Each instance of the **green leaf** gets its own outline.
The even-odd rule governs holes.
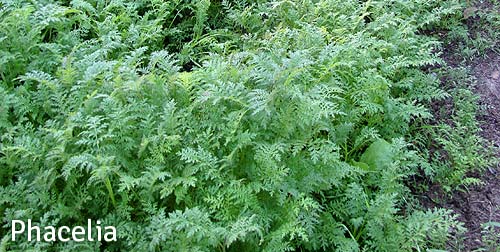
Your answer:
[[[365,171],[372,171],[374,170],[372,166],[371,168],[367,163],[362,162],[352,161],[352,165],[360,168]]]
[[[368,165],[371,169],[380,170],[384,168],[388,164],[392,162],[394,155],[392,151],[391,145],[386,140],[380,139],[371,144],[365,151],[360,158],[360,162]]]

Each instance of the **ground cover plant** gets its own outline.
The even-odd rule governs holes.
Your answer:
[[[453,98],[440,84],[440,79],[430,68],[444,62],[439,58],[440,38],[429,35],[428,30],[446,27],[446,21],[460,18],[465,5],[455,0],[375,1],[344,0],[260,1],[60,0],[0,0],[0,181],[1,251],[428,251],[445,249],[449,237],[464,230],[456,215],[445,209],[421,209],[408,185],[415,186],[410,179],[421,176],[446,185],[450,189],[463,185],[467,171],[485,168],[491,161],[481,155],[475,120],[469,107],[457,107],[456,121],[465,125],[433,126],[432,103]],[[31,220],[41,226],[84,225],[89,218],[118,228],[118,242],[30,242],[25,239],[11,241],[11,223],[12,219]],[[459,96],[470,97],[465,89]]]

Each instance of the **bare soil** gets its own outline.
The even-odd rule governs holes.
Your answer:
[[[458,239],[463,239],[459,247],[453,245],[449,248],[458,251],[483,251],[485,239],[482,226],[481,225],[488,222],[500,222],[500,163],[495,166],[488,168],[485,172],[470,174],[470,177],[480,178],[483,183],[481,186],[473,186],[456,192],[449,196],[441,189],[439,185],[432,185],[430,189],[421,201],[425,208],[430,208],[437,207],[451,209],[454,213],[459,215],[459,220],[465,224],[467,231],[462,237],[458,237]],[[481,123],[482,132],[481,133],[484,138],[490,140],[493,145],[500,147],[500,55],[498,54],[490,53],[484,58],[477,59],[469,64],[477,83],[476,87],[474,91],[480,96],[479,105],[482,110],[478,118]],[[500,229],[496,229],[496,233],[500,234]],[[500,148],[499,149],[498,155],[500,158]],[[449,62],[451,66],[454,63]],[[500,249],[500,245],[496,249]]]
[[[439,185],[433,185],[427,193],[421,202],[426,208],[438,207],[447,208],[459,215],[459,220],[465,224],[467,231],[462,237],[461,246],[449,246],[454,251],[485,251],[485,244],[486,238],[481,225],[488,222],[500,222],[500,163],[481,173],[470,174],[470,176],[481,179],[483,185],[466,188],[449,196],[443,193]],[[485,54],[468,61],[465,65],[469,68],[476,82],[474,90],[480,97],[479,104],[481,112],[478,116],[482,130],[481,135],[498,148],[500,144],[500,54],[491,50]],[[463,66],[463,62],[460,58],[455,45],[444,45],[443,58],[450,67]],[[472,24],[476,21],[472,18],[466,22],[471,30],[478,30]],[[492,8],[491,4],[484,2],[476,8]],[[496,228],[495,232],[500,236],[500,228]],[[500,245],[494,251],[500,251]],[[498,154],[500,158],[500,148]]]
[[[467,252],[482,247],[481,224],[492,221],[496,222],[500,222],[500,163],[495,167],[491,167],[484,173],[480,175],[474,174],[484,182],[484,186],[470,188],[468,192],[456,193],[450,203],[450,205],[454,211],[461,214],[468,230],[465,242]],[[478,118],[481,121],[482,135],[493,144],[500,148],[500,55],[491,53],[484,59],[477,59],[471,64],[472,72],[477,81],[476,91],[480,96],[479,106],[485,110]],[[496,232],[500,232],[497,228]]]

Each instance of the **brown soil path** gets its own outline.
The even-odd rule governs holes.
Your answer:
[[[489,222],[500,222],[500,163],[495,167],[491,167],[483,173],[474,175],[483,181],[484,185],[480,186],[471,187],[468,191],[455,193],[445,206],[460,214],[460,220],[464,222],[467,229],[464,239],[464,251],[482,251],[486,239],[481,224]],[[485,59],[477,59],[470,65],[473,75],[477,81],[476,91],[480,96],[479,103],[484,112],[477,118],[481,121],[482,135],[498,147],[500,146],[500,54],[490,53]],[[500,234],[500,229],[496,229],[497,234]],[[500,245],[498,246],[496,251],[500,251]]]
[[[496,237],[497,246],[487,246],[488,242],[492,243],[492,238],[485,233],[482,224],[490,222],[500,222],[500,163],[481,173],[471,174],[472,177],[480,178],[484,185],[470,187],[465,190],[455,192],[450,198],[440,191],[439,185],[433,186],[426,197],[432,201],[425,200],[421,203],[428,207],[441,207],[450,209],[459,216],[459,220],[465,224],[467,231],[462,237],[457,237],[458,241],[449,246],[451,251],[478,251],[500,252],[500,227],[494,230],[488,235]],[[479,95],[480,114],[477,119],[481,122],[482,136],[498,148],[498,156],[500,156],[500,48],[496,50],[491,50],[485,55],[481,55],[465,63],[466,67],[470,69],[476,83],[474,91]],[[464,66],[463,61],[457,58],[460,54],[454,45],[445,45],[443,57],[447,64],[453,67]],[[496,7],[487,0],[476,4],[477,9],[487,9],[492,12]],[[473,34],[479,30],[473,24],[478,21],[477,17],[466,20],[470,30]]]
[[[494,238],[489,237],[484,232],[483,224],[489,222],[500,222],[500,163],[495,166],[491,167],[481,174],[474,174],[485,183],[481,186],[470,187],[467,191],[461,192],[456,192],[448,202],[443,206],[451,209],[456,213],[460,215],[460,220],[464,222],[467,229],[464,238],[462,247],[455,248],[455,250],[462,251],[492,251],[500,252],[500,244],[498,246],[488,247],[486,243],[491,242],[495,239],[497,243],[500,243],[500,228],[494,230],[490,233]],[[500,54],[498,48],[492,48],[498,50],[491,50],[485,55],[481,55],[465,64],[469,67],[476,82],[475,92],[480,96],[479,104],[481,109],[481,114],[477,117],[481,123],[482,132],[482,136],[490,141],[495,146],[500,147],[500,58]],[[500,11],[496,5],[489,1],[480,1],[475,3],[472,9],[483,10],[491,12]],[[477,17],[466,20],[471,34],[481,34],[483,28],[474,24],[479,21]],[[452,65],[456,62],[445,56],[446,61]],[[498,155],[500,158],[500,148],[498,148],[499,152]],[[496,41],[500,40],[498,37]]]

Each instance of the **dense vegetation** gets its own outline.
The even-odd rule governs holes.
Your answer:
[[[431,103],[452,98],[440,85],[440,77],[428,69],[440,64],[438,39],[425,34],[432,28],[445,29],[450,20],[460,20],[464,6],[454,0],[315,0],[265,1],[229,0],[225,1],[149,0],[0,0],[0,181],[1,251],[424,251],[428,249],[444,249],[449,236],[462,229],[455,216],[445,209],[422,210],[410,191],[424,178],[451,188],[478,181],[465,179],[466,171],[487,167],[490,162],[482,148],[472,106],[457,107],[454,114],[455,125],[444,124],[433,118]],[[31,219],[41,226],[84,225],[89,218],[118,228],[118,242],[48,243],[10,240],[10,220]],[[465,89],[453,97],[470,97]]]

